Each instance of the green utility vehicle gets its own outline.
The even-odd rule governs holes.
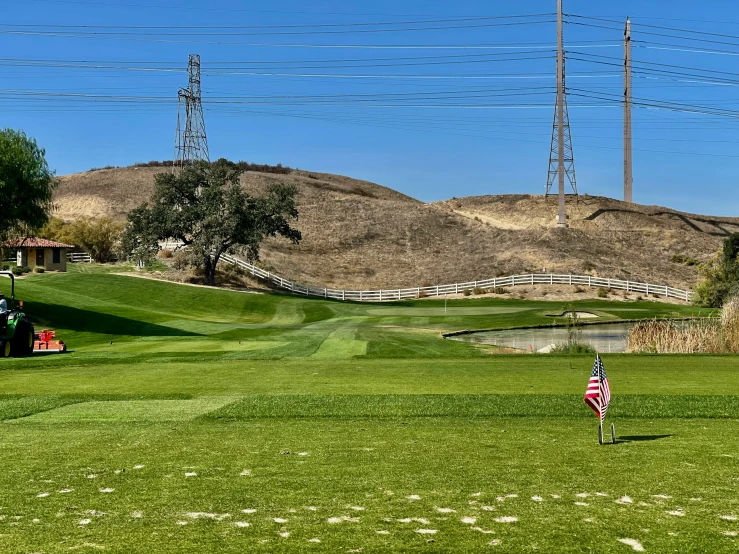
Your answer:
[[[27,316],[22,311],[22,303],[15,302],[14,290],[15,278],[12,272],[0,271],[0,276],[9,277],[11,280],[11,294],[10,298],[7,302],[9,311],[5,314],[0,314],[0,357],[21,356],[27,356],[33,354],[35,336],[34,328]]]

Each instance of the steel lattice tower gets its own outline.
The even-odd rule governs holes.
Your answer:
[[[181,88],[178,93],[178,108],[177,131],[175,147],[175,165],[180,167],[196,161],[204,161],[209,162],[209,156],[201,98],[200,56],[195,54],[189,56],[188,71],[189,83],[187,88]]]
[[[574,158],[574,153],[572,143],[570,125],[566,95],[566,90],[563,96],[563,111],[564,147],[564,153],[565,175],[576,195],[578,194],[577,188]],[[552,187],[558,178],[559,170],[559,106],[555,105],[554,119],[549,162],[549,167],[546,190],[546,196],[549,196]]]

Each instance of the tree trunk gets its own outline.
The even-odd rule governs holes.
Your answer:
[[[212,286],[216,286],[216,269],[219,257],[213,257],[207,256],[204,261],[204,265],[206,280],[207,285]]]

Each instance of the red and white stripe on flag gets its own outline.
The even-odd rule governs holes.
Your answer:
[[[597,355],[586,391],[584,398],[585,403],[597,414],[601,421],[604,419],[610,402],[610,388],[603,364],[599,355]]]

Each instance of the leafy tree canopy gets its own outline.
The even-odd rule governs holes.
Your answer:
[[[696,289],[696,302],[700,305],[711,307],[722,307],[730,298],[739,294],[739,233],[733,233],[725,239],[723,249],[705,264],[700,267],[704,279]]]
[[[0,131],[0,236],[14,232],[27,234],[29,230],[41,227],[48,221],[52,205],[52,194],[56,184],[54,173],[50,170],[45,157],[45,151],[37,145],[34,139],[28,137],[21,131],[6,129]]]
[[[174,239],[184,243],[203,270],[208,284],[215,285],[216,264],[224,253],[241,254],[252,260],[258,259],[260,245],[265,238],[280,235],[297,244],[302,239],[300,231],[290,227],[290,221],[298,218],[296,204],[297,188],[292,185],[279,184],[270,186],[264,196],[255,197],[244,192],[240,184],[241,169],[234,163],[222,159],[212,164],[199,163],[188,166],[176,173],[160,173],[155,176],[155,190],[150,201],[129,212],[127,228],[121,246],[130,259],[147,260],[156,253],[159,241]]]

